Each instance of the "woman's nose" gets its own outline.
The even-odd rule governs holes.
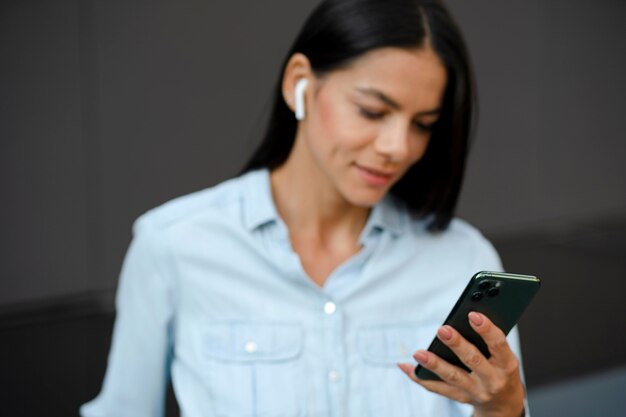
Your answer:
[[[410,132],[409,127],[406,123],[397,122],[387,128],[382,130],[376,140],[374,146],[376,151],[380,154],[394,161],[400,161],[405,160],[409,152],[408,145],[409,136]]]

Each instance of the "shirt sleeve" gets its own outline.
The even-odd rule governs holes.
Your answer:
[[[123,265],[116,297],[116,317],[106,373],[101,391],[97,397],[80,408],[81,417],[163,417],[165,392],[169,378],[169,359],[172,348],[172,341],[174,302],[174,288],[170,261],[168,269],[167,253],[163,233],[159,234],[137,221],[135,225],[135,235],[128,251]]]

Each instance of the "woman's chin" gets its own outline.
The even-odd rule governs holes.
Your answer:
[[[344,196],[349,203],[357,207],[370,208],[374,206],[380,202],[386,195],[387,189],[373,190],[369,190],[351,190]]]

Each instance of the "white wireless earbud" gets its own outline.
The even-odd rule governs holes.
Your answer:
[[[308,85],[308,81],[306,78],[302,78],[296,83],[294,95],[295,95],[295,116],[297,120],[303,120],[305,116],[305,112],[304,91]]]

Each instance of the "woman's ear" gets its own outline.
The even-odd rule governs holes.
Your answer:
[[[312,76],[312,72],[310,62],[304,54],[297,53],[292,55],[287,64],[283,73],[282,86],[283,97],[288,107],[296,113],[296,118],[301,121],[304,118],[305,110],[305,93],[309,80]]]

